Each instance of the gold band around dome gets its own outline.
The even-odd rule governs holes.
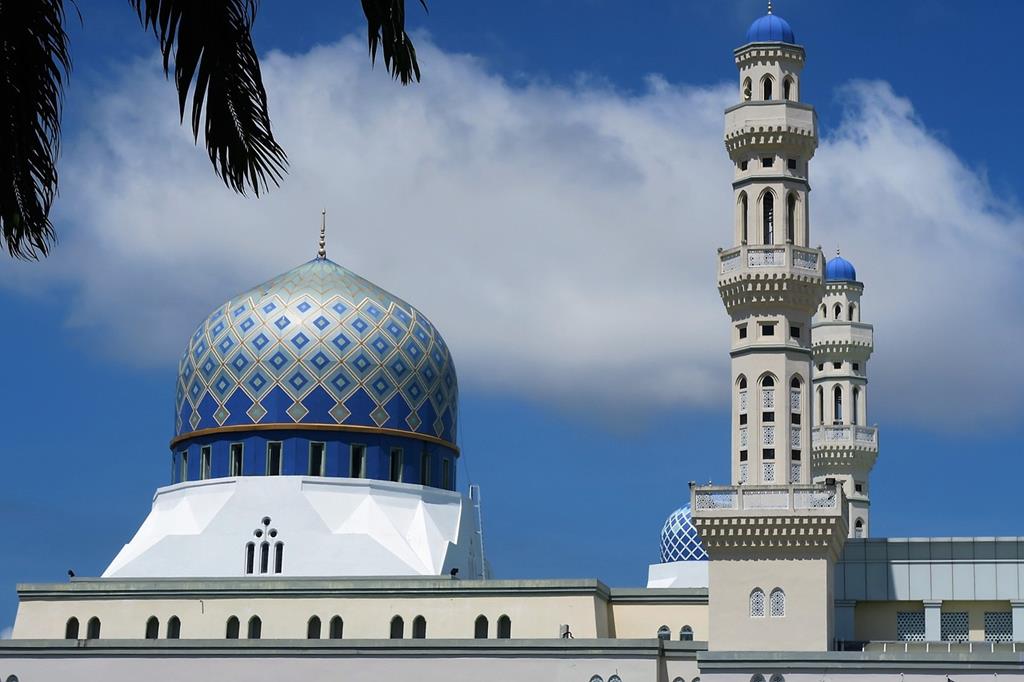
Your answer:
[[[461,454],[458,446],[443,439],[429,435],[397,429],[354,425],[307,423],[267,423],[260,424],[234,425],[202,429],[179,435],[170,441],[170,447],[174,447],[182,441],[202,436],[250,431],[287,430],[334,431],[396,436],[421,440],[430,443],[439,444],[454,450],[456,454]]]

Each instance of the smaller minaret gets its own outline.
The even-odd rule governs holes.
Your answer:
[[[861,322],[861,298],[864,287],[857,279],[854,265],[840,256],[837,249],[837,255],[825,265],[825,293],[813,322],[811,337],[813,360],[812,380],[814,404],[811,465],[813,480],[818,483],[832,477],[842,482],[849,505],[849,537],[867,537],[869,533],[869,475],[878,455],[877,427],[867,425],[867,363],[873,351],[873,326]]]

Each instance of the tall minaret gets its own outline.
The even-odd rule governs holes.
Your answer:
[[[838,254],[827,262],[825,274],[825,295],[815,316],[812,332],[814,405],[811,466],[813,481],[820,482],[832,477],[842,482],[849,505],[849,537],[867,537],[869,533],[869,494],[868,477],[878,455],[877,427],[867,425],[867,364],[873,350],[873,326],[861,321],[861,297],[864,287],[857,279],[855,266]]]
[[[731,486],[691,485],[692,519],[708,556],[709,615],[708,644],[710,651],[826,651],[834,646],[835,621],[834,586],[835,564],[848,534],[849,507],[837,478],[811,483],[812,367],[811,320],[824,295],[824,255],[809,243],[808,166],[818,143],[815,109],[799,101],[801,71],[806,58],[789,25],[769,8],[768,14],[756,20],[748,30],[745,44],[733,51],[739,71],[740,102],[726,110],[725,144],[735,168],[733,246],[719,251],[718,288],[731,320],[731,373],[732,409]]]
[[[781,485],[810,482],[810,441],[811,319],[822,296],[822,270],[824,259],[820,249],[810,248],[808,198],[809,163],[818,144],[815,108],[800,101],[800,79],[805,60],[804,48],[796,45],[789,25],[773,14],[769,5],[769,13],[751,27],[746,44],[733,52],[739,70],[740,102],[725,111],[725,146],[734,164],[734,213],[733,246],[719,251],[718,289],[731,319],[732,483]]]

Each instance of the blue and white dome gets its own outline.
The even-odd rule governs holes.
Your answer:
[[[249,426],[325,425],[410,433],[455,447],[458,391],[455,368],[445,341],[425,316],[407,303],[327,258],[317,258],[231,299],[214,310],[196,329],[180,362],[176,396],[176,441],[223,430],[243,431]]]
[[[773,14],[769,9],[769,13],[755,20],[747,30],[746,43],[761,42],[780,42],[792,44],[796,43],[795,35],[787,20]]]
[[[857,281],[857,274],[854,265],[849,261],[838,255],[827,261],[825,268],[825,279],[827,282],[848,281]]]
[[[708,559],[708,555],[701,542],[697,530],[693,524],[690,505],[686,505],[673,512],[666,520],[661,532],[660,552],[661,562],[666,563],[682,561],[704,561]]]

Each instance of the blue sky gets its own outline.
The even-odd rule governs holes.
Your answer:
[[[462,480],[482,484],[488,555],[499,577],[597,577],[613,585],[642,585],[664,517],[687,498],[686,482],[727,479],[726,324],[710,267],[715,247],[729,241],[729,164],[720,141],[722,107],[735,100],[732,51],[763,6],[760,2],[525,1],[517,3],[433,2],[429,16],[410,6],[424,73],[424,83],[404,91],[365,64],[358,2],[263,3],[255,37],[264,60],[275,125],[294,168],[284,187],[260,202],[230,197],[176,123],[175,96],[153,62],[153,41],[120,2],[83,6],[84,26],[73,28],[75,70],[68,97],[57,253],[44,264],[0,264],[0,301],[8,321],[1,414],[5,437],[0,507],[10,551],[0,566],[0,628],[14,620],[16,582],[62,580],[67,569],[98,575],[147,514],[153,490],[168,481],[175,354],[206,311],[238,292],[311,256],[320,205],[330,206],[332,257],[420,306],[444,332],[460,371]],[[1006,339],[1021,338],[1020,302],[1006,292],[1024,259],[1019,141],[1009,131],[1005,112],[1020,110],[1023,97],[1005,50],[1024,18],[1024,6],[1009,0],[975,3],[781,1],[775,4],[809,52],[801,96],[818,107],[824,142],[812,166],[812,232],[827,249],[842,245],[866,283],[864,317],[877,325],[870,419],[881,427],[881,456],[872,478],[873,535],[1018,535],[1023,531],[1015,483],[1024,473],[1018,446],[1024,430],[1010,403],[1023,372]]]

